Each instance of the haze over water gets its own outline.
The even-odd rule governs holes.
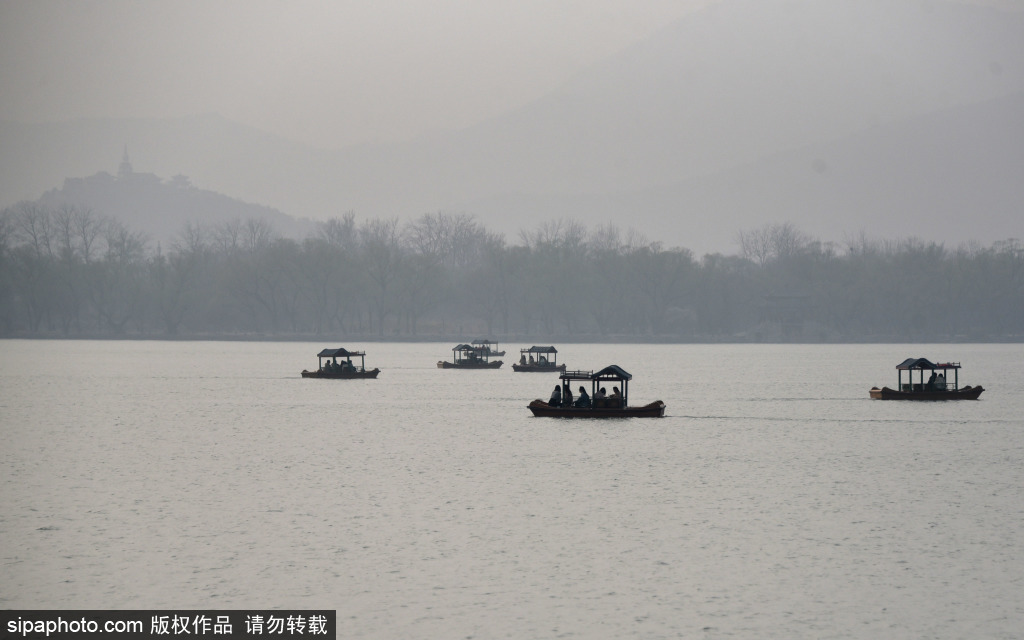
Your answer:
[[[506,366],[496,371],[439,371],[435,361],[451,358],[451,344],[3,341],[0,345],[0,602],[3,608],[336,608],[339,638],[1015,638],[1021,629],[1024,529],[1024,345],[559,345],[559,362],[589,370],[615,363],[632,373],[630,404],[665,400],[668,416],[659,420],[564,421],[532,417],[525,405],[550,393],[555,375],[513,373],[509,366],[525,344],[507,344]],[[871,401],[869,387],[896,384],[895,364],[908,357],[962,361],[960,382],[987,388],[978,402],[910,403]],[[368,381],[303,380],[299,374],[325,345],[367,349],[367,366],[381,368],[380,379]]]

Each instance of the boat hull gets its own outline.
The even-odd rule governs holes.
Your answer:
[[[459,363],[457,364],[445,361],[440,361],[436,364],[438,368],[447,369],[496,369],[501,367],[503,363],[502,361],[467,363]]]
[[[527,364],[519,364],[517,363],[512,365],[513,370],[517,372],[551,372],[564,373],[566,369],[566,365],[563,364],[555,366],[549,365],[546,366],[534,364],[533,365]]]
[[[957,390],[898,391],[887,387],[880,388],[874,387],[869,391],[871,399],[892,400],[908,400],[927,401],[950,400],[977,400],[984,390],[981,386],[972,387],[968,386]]]
[[[362,371],[341,372],[335,373],[320,371],[313,371],[303,370],[301,374],[303,378],[338,379],[375,379],[379,373],[380,369],[372,369],[374,370]]]
[[[609,407],[599,408],[553,407],[546,402],[538,399],[530,403],[529,408],[535,417],[582,418],[657,418],[664,417],[666,405],[660,400],[641,407],[623,407],[615,408]]]

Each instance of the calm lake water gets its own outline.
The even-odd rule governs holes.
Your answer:
[[[32,341],[0,341],[0,608],[336,608],[339,638],[1021,638],[1024,621],[1024,345],[560,345],[559,362],[588,370],[615,363],[632,373],[631,404],[665,400],[668,416],[659,420],[558,420],[532,417],[525,405],[550,394],[556,375],[513,373],[509,367],[522,344],[510,344],[505,367],[495,371],[438,370],[435,362],[451,357],[451,344]],[[907,357],[962,361],[961,382],[987,388],[978,402],[905,403],[869,400],[869,387],[896,384],[895,365]],[[299,378],[325,345],[367,349],[367,365],[383,369],[377,381],[330,381]]]

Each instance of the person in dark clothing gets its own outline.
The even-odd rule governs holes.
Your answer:
[[[582,408],[589,408],[591,405],[591,400],[584,386],[579,387],[580,394],[574,405],[574,406]]]
[[[562,395],[562,400],[563,406],[569,407],[574,406],[574,402],[573,395],[569,386],[566,382]]]
[[[560,407],[562,403],[561,387],[556,384],[548,402],[549,406],[554,407]]]

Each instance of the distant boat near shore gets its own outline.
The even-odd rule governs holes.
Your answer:
[[[485,339],[479,339],[471,342],[472,346],[487,352],[488,357],[502,357],[506,355],[506,351],[499,348],[499,342]]]
[[[496,369],[501,367],[503,363],[501,360],[491,361],[490,357],[492,354],[489,348],[479,345],[476,341],[472,344],[459,344],[453,347],[453,361],[438,361],[437,367],[444,369]]]

